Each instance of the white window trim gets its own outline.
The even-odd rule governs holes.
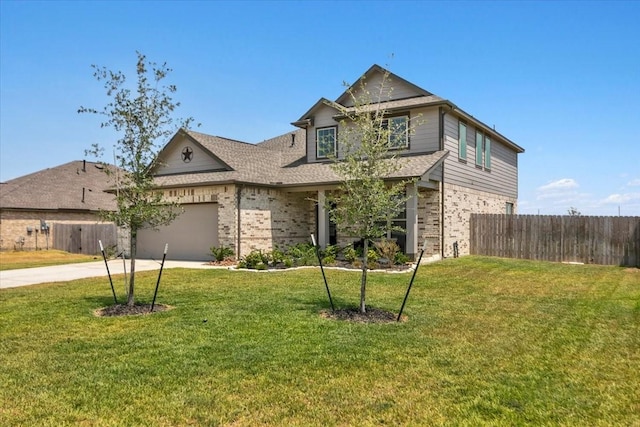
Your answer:
[[[319,134],[320,131],[332,129],[333,131],[333,137],[334,141],[333,146],[333,156],[337,155],[337,126],[325,126],[327,127],[316,128],[316,159],[324,159],[329,158],[329,155],[320,155]]]
[[[388,141],[388,145],[390,150],[398,150],[407,149],[409,146],[409,128],[410,118],[408,114],[403,114],[399,115],[393,116],[388,117],[383,120],[383,126],[386,124],[388,130],[389,122],[391,120],[401,118],[405,118],[405,129],[404,133],[405,139],[404,137],[405,142],[403,145],[393,146],[392,147],[391,142],[392,132],[389,132]]]

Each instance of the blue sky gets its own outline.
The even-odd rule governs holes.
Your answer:
[[[109,148],[117,137],[110,130],[100,129],[97,117],[76,114],[79,106],[102,107],[107,101],[100,85],[92,76],[91,63],[119,70],[133,78],[137,49],[156,62],[166,62],[174,70],[169,79],[178,86],[179,115],[193,117],[202,124],[198,131],[254,143],[292,130],[291,124],[321,97],[335,99],[343,92],[342,82],[353,82],[375,62],[419,86],[449,100],[527,149],[519,158],[519,214],[565,214],[571,206],[588,215],[640,215],[640,55],[640,2],[308,2],[123,2],[44,2],[1,0],[0,7],[0,182],[84,157],[84,150],[95,142]]]

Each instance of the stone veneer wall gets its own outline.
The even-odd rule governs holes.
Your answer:
[[[424,257],[438,256],[440,254],[441,242],[440,213],[440,191],[420,188],[418,194],[418,237],[418,250],[420,250],[424,242],[424,238],[428,240],[424,255]],[[351,237],[343,233],[338,233],[337,244],[342,247],[349,245],[359,240]]]
[[[218,245],[232,248],[237,255],[237,217],[236,213],[237,197],[237,187],[234,185],[218,185],[212,186],[192,187],[176,189],[164,190],[164,196],[166,200],[179,202],[185,204],[217,202],[218,208]]]
[[[418,240],[418,250],[420,251],[425,239],[427,240],[427,245],[425,249],[424,257],[428,257],[439,256],[441,252],[441,231],[440,216],[441,210],[440,191],[420,188],[418,195],[418,235],[420,236]]]
[[[450,257],[454,255],[453,248],[454,242],[458,242],[459,255],[468,255],[470,251],[470,217],[471,213],[489,214],[501,214],[506,213],[506,202],[513,203],[515,212],[517,204],[517,199],[506,196],[474,190],[468,188],[450,184],[444,184],[444,201],[445,205],[444,214],[444,257]]]
[[[276,246],[285,247],[310,241],[310,233],[315,232],[316,226],[315,203],[312,199],[316,193],[292,193],[272,188],[256,187],[243,187],[241,203],[241,245],[240,256],[246,255],[253,250],[271,251]]]
[[[52,224],[57,223],[86,224],[88,223],[93,224],[101,222],[97,214],[88,212],[64,212],[42,211],[23,211],[3,210],[0,215],[0,250],[31,250],[52,248],[53,240],[53,229]],[[50,233],[48,237],[48,246],[47,243],[47,236],[40,231],[40,220],[44,220],[49,226]],[[27,231],[28,227],[32,229],[31,233]],[[23,240],[24,244],[17,243]]]
[[[218,239],[219,245],[232,248],[238,258],[246,255],[254,249],[269,251],[277,245],[287,246],[310,240],[310,233],[316,231],[315,203],[311,199],[316,193],[290,193],[277,189],[255,186],[220,185],[164,190],[164,197],[168,200],[178,201],[180,203],[203,203],[218,202]],[[241,195],[240,203],[241,209],[240,224],[241,232],[241,246],[238,250],[237,228],[238,224],[237,209],[238,191]]]

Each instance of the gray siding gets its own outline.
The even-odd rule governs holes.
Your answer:
[[[175,141],[171,146],[166,148],[162,154],[161,163],[157,168],[155,174],[162,175],[182,173],[187,173],[201,171],[225,169],[225,165],[218,161],[198,146],[185,138],[180,141]],[[191,161],[186,163],[182,159],[182,151],[185,147],[189,147],[193,151]]]
[[[307,156],[308,162],[324,161],[328,160],[326,158],[318,159],[316,157],[317,150],[316,149],[316,129],[331,126],[337,126],[338,124],[332,117],[338,113],[334,108],[325,105],[320,107],[319,107],[313,118],[314,120],[314,126],[310,128],[307,133]]]
[[[401,81],[397,81],[390,78],[385,82],[385,86],[380,93],[380,87],[383,81],[383,75],[380,73],[375,73],[367,78],[365,81],[367,90],[369,91],[373,102],[381,101],[404,99],[422,95],[416,92],[416,90],[405,82]],[[354,105],[353,100],[350,96],[344,103],[345,106],[350,107]],[[354,93],[358,99],[361,91],[359,87],[356,87]],[[390,86],[394,89],[390,92],[389,90]]]
[[[424,108],[413,110],[408,112],[411,120],[411,125],[414,129],[414,133],[410,137],[409,154],[428,153],[439,150],[439,141],[438,108],[435,108]],[[307,153],[309,162],[322,161],[326,161],[326,159],[316,159],[316,129],[331,126],[335,126],[339,124],[332,118],[336,113],[335,109],[327,106],[319,109],[314,117],[314,127],[310,128],[307,137]],[[342,156],[340,144],[338,146],[339,156]],[[338,137],[339,139],[340,129],[338,129]]]
[[[491,170],[486,169],[475,166],[476,145],[475,141],[476,127],[471,123],[467,123],[467,161],[459,160],[458,149],[458,118],[448,113],[444,119],[445,150],[449,150],[450,154],[445,161],[445,182],[481,191],[517,198],[518,191],[517,162],[517,153],[502,143],[495,135],[489,134],[491,141]]]
[[[410,112],[411,124],[414,128],[414,134],[410,136],[410,153],[412,154],[433,152],[439,150],[439,136],[438,113],[438,108],[422,108]]]

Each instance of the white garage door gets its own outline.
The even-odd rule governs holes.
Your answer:
[[[211,260],[210,248],[218,245],[218,219],[217,204],[213,203],[182,205],[184,212],[180,215],[169,225],[158,230],[143,229],[138,232],[138,238],[137,257],[143,259],[162,259],[165,243],[169,244],[167,259],[176,260]]]

